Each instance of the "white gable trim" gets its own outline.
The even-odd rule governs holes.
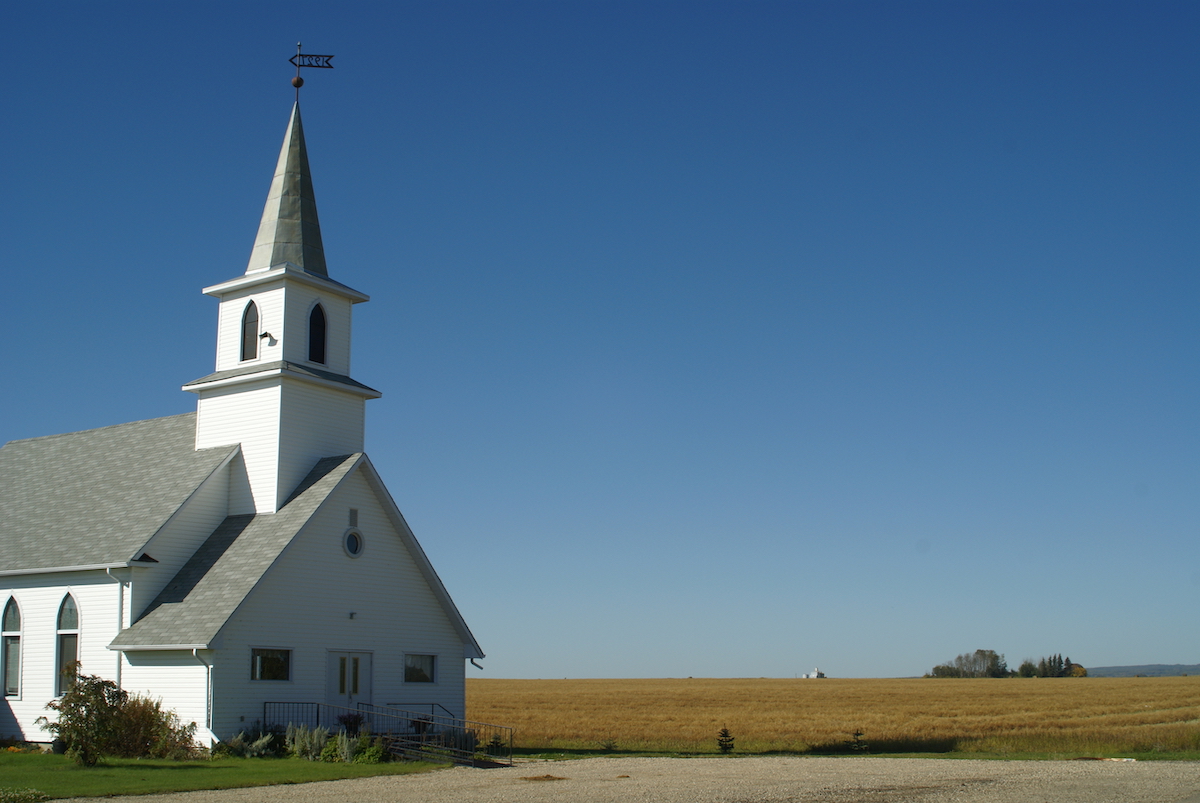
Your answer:
[[[397,530],[424,577],[464,642],[464,659],[483,659],[485,655],[416,538],[368,457],[364,453],[355,469],[361,468],[367,481]],[[347,475],[353,473],[353,468]]]

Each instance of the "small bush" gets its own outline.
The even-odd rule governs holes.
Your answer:
[[[366,747],[358,751],[353,760],[354,764],[378,764],[387,761],[389,757],[383,746],[382,741],[377,739]]]
[[[845,743],[847,748],[854,752],[869,752],[869,744],[862,738],[864,734],[861,730],[857,730],[851,734],[852,738]]]
[[[320,754],[320,761],[335,763],[342,761],[342,752],[337,735],[328,738]]]
[[[718,748],[722,754],[727,754],[733,751],[734,747],[735,738],[725,726],[718,731],[717,740],[717,744]]]
[[[179,760],[194,757],[196,724],[183,725],[174,711],[161,709],[161,701],[135,695],[128,698],[119,710],[113,740],[106,752],[121,757],[153,757]]]
[[[124,757],[186,758],[195,756],[195,722],[183,726],[174,711],[163,710],[159,701],[135,695],[131,696],[112,681],[95,676],[77,675],[60,699],[51,701],[45,708],[58,713],[57,722],[51,722],[45,717],[39,717],[36,722],[66,745],[66,754],[83,766],[94,766],[103,754]]]

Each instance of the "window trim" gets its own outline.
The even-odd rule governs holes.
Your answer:
[[[438,684],[438,655],[429,653],[407,652],[404,655],[404,667],[403,682],[406,683]],[[430,658],[432,674],[428,680],[410,679],[409,674],[410,667],[409,662],[410,657]],[[424,674],[424,669],[419,667],[411,667],[422,671]]]
[[[56,615],[55,660],[55,697],[60,697],[67,691],[69,681],[64,677],[65,670],[70,666],[75,665],[77,673],[80,660],[81,614],[79,603],[69,590],[64,596],[61,602]],[[75,627],[63,627],[62,616],[69,600],[75,614]],[[64,662],[64,640],[68,637],[74,637],[74,657],[68,662]]]
[[[342,542],[342,546],[343,550],[347,556],[353,559],[361,558],[365,551],[365,537],[360,529],[356,527],[350,527],[343,533]],[[351,538],[356,538],[358,542],[358,548],[357,552],[351,550],[350,545]]]
[[[23,631],[23,621],[19,604],[14,596],[10,595],[4,607],[0,612],[0,698],[10,700],[21,700],[21,675],[23,657],[21,647]],[[9,693],[9,657],[10,645],[15,645],[16,658],[15,665],[15,691]],[[15,611],[17,628],[13,629],[5,627],[10,610]]]
[[[239,343],[239,362],[248,362],[259,359],[259,347],[260,333],[262,329],[261,315],[255,301],[251,298],[243,309],[243,313],[241,317]],[[253,314],[253,329],[248,331],[251,311]]]
[[[250,647],[250,666],[249,679],[254,682],[293,682],[292,664],[293,650],[289,648],[271,647]],[[262,657],[260,653],[283,653],[285,657],[287,678],[263,677],[257,676],[261,671],[261,662],[256,662],[256,658]]]
[[[307,358],[309,362],[321,365],[328,365],[328,317],[319,298],[309,311],[308,320],[308,345]],[[317,337],[318,329],[313,323],[319,313],[319,341]],[[319,345],[319,355],[314,347]]]

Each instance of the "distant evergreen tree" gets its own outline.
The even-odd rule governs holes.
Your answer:
[[[734,749],[735,738],[725,726],[718,731],[717,742],[718,747],[721,753],[726,754],[730,752]]]

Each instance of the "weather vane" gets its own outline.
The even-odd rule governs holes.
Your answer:
[[[324,55],[302,54],[301,49],[301,43],[297,42],[297,54],[288,60],[296,67],[296,75],[292,80],[292,84],[296,88],[297,100],[299,95],[299,89],[305,83],[300,74],[301,67],[334,68],[330,61],[335,56],[331,55]]]

